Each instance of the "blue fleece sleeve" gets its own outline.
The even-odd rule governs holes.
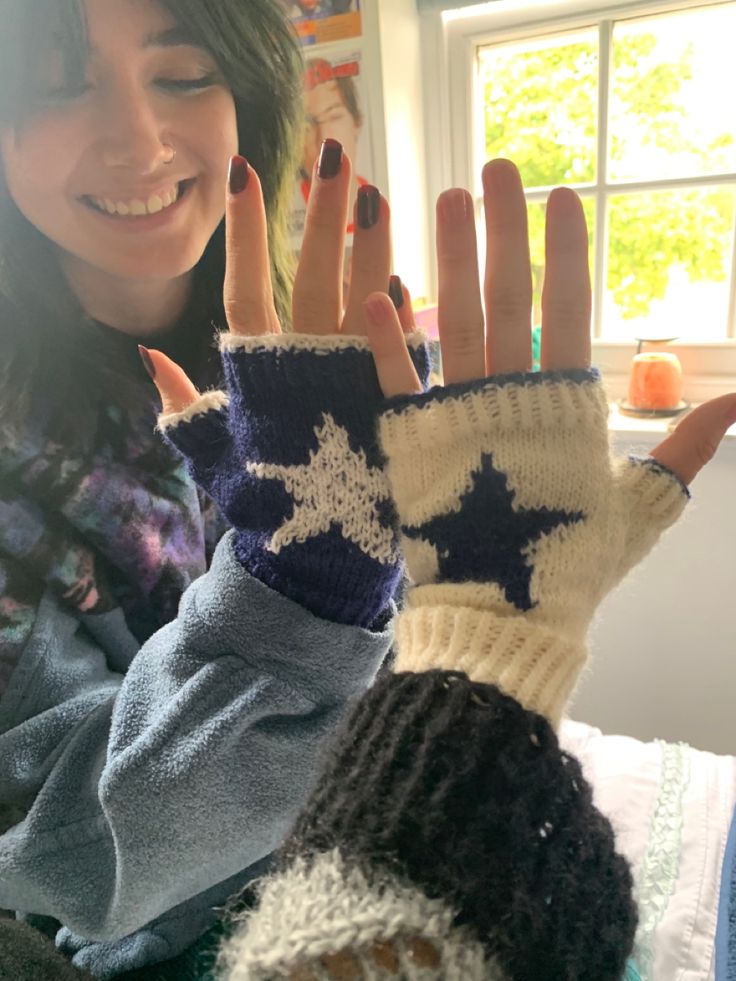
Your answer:
[[[313,785],[322,738],[334,727],[350,699],[369,686],[390,645],[390,635],[323,620],[251,577],[233,555],[231,532],[219,544],[210,571],[185,591],[177,618],[151,638],[132,659],[126,675],[116,674],[93,632],[45,596],[24,654],[0,708],[0,800],[7,809],[21,807],[28,814],[0,837],[0,907],[54,917],[82,937],[102,941],[125,937],[170,909],[259,861],[279,844]]]

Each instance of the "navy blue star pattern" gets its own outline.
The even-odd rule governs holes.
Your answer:
[[[441,515],[420,526],[401,528],[407,537],[425,540],[436,548],[439,565],[439,579],[451,582],[494,582],[501,586],[508,601],[522,612],[534,607],[530,591],[533,563],[523,550],[558,526],[573,524],[584,520],[584,513],[543,508],[539,509],[513,508],[515,493],[509,488],[506,473],[494,468],[492,454],[482,454],[480,469],[472,474],[472,488],[460,498],[459,511]]]

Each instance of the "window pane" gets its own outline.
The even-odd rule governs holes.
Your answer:
[[[629,340],[652,332],[695,341],[723,339],[726,335],[729,297],[729,281],[736,195],[732,188],[715,188],[703,190],[680,190],[611,196],[608,207],[608,255],[607,284],[603,305],[603,334],[606,340]]]
[[[510,44],[481,47],[478,52],[479,82],[483,100],[486,159],[501,156],[511,159],[518,165],[526,188],[553,186],[559,183],[587,183],[595,180],[598,65],[598,32],[589,31]]]
[[[736,89],[736,58],[733,51],[736,34],[736,2],[721,6],[617,23],[614,32],[610,118],[609,177],[613,180],[665,179],[683,176],[696,176],[736,170],[736,116],[731,95]]]

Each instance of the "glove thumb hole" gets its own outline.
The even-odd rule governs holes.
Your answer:
[[[619,580],[650,551],[662,535],[681,515],[689,499],[689,493],[679,476],[653,457],[645,458],[632,457],[620,461],[618,472],[614,476],[615,490],[618,500],[616,509],[622,524],[621,556],[617,576]]]
[[[227,396],[224,392],[212,391],[201,395],[181,367],[161,352],[147,349],[139,344],[140,356],[161,397],[162,409],[159,415],[157,427],[167,441],[187,459],[190,470],[197,480],[203,481],[207,472],[215,466],[230,442],[227,427]]]
[[[155,385],[161,398],[162,406],[161,416],[168,416],[178,413],[187,408],[199,398],[199,393],[182,368],[161,352],[148,349],[139,344],[138,350],[145,368]]]
[[[705,465],[712,459],[728,429],[736,420],[736,394],[729,394],[711,400],[699,406],[686,416],[677,427],[652,453],[652,457],[677,474],[684,484],[689,485]]]

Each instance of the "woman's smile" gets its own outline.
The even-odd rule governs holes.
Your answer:
[[[154,214],[176,203],[180,195],[180,182],[174,182],[165,188],[152,192],[131,192],[126,194],[114,193],[95,195],[85,195],[81,199],[84,203],[110,215],[129,216],[141,216],[147,214]]]
[[[149,194],[139,193],[135,194],[85,195],[78,200],[96,219],[101,219],[108,227],[122,233],[143,232],[166,227],[186,211],[185,204],[195,192],[196,179],[192,178],[168,186]]]

